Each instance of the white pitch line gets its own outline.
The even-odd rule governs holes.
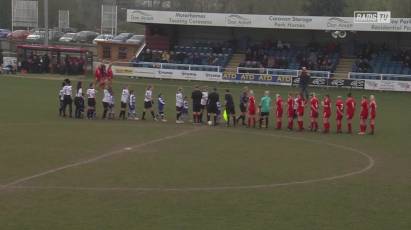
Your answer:
[[[346,146],[307,138],[285,135],[262,133],[241,131],[239,130],[230,130],[222,129],[218,131],[237,133],[244,133],[256,135],[277,137],[304,141],[314,143],[322,144],[356,153],[361,155],[367,159],[368,163],[364,168],[354,171],[338,175],[326,177],[280,183],[266,184],[256,185],[234,186],[199,187],[184,187],[180,188],[174,187],[105,187],[82,187],[60,186],[9,186],[10,189],[23,189],[46,190],[60,190],[83,191],[106,191],[129,192],[183,192],[198,191],[202,192],[213,191],[242,190],[263,189],[298,185],[316,183],[328,181],[332,181],[362,174],[372,169],[375,165],[375,161],[369,154],[354,148]]]
[[[117,150],[100,155],[92,158],[65,165],[29,176],[15,180],[4,185],[0,185],[0,191],[17,185],[40,177],[58,172],[66,169],[84,165],[92,163],[109,157],[127,152],[130,150],[122,149]],[[196,128],[179,133],[175,135],[172,135],[156,139],[133,146],[127,148],[136,149],[144,147],[153,144],[168,140],[174,139],[191,133],[200,129]]]

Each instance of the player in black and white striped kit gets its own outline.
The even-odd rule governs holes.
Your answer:
[[[88,100],[87,103],[88,107],[87,114],[87,118],[89,119],[93,119],[95,118],[96,110],[96,95],[97,91],[95,90],[94,85],[93,83],[90,83],[86,93],[87,95]]]
[[[63,88],[63,108],[63,117],[66,117],[66,107],[69,106],[69,116],[71,119],[72,115],[72,88],[71,83],[69,79],[65,79],[65,85]]]
[[[153,120],[157,120],[155,116],[155,114],[153,108],[153,103],[154,105],[153,98],[153,87],[150,85],[149,85],[146,90],[145,94],[144,103],[144,110],[142,116],[142,120],[145,120],[145,116],[147,109],[151,113]]]
[[[183,91],[181,87],[177,89],[176,96],[176,122],[177,124],[181,124],[185,122],[181,119],[181,118],[184,107],[184,100]]]
[[[104,110],[103,109],[103,114],[102,119],[106,119],[107,117],[107,115],[111,101],[112,97],[111,99],[111,94],[109,90],[109,89],[108,85],[104,90],[103,93],[104,94],[103,97],[102,102]]]
[[[119,119],[121,119],[125,120],[126,118],[126,114],[127,106],[129,99],[130,95],[129,91],[128,86],[125,86],[122,91],[121,100],[121,111],[119,115]]]
[[[203,121],[203,116],[205,113],[207,117],[207,121],[209,121],[209,117],[207,113],[207,108],[208,94],[208,88],[206,85],[204,88],[203,86],[202,93],[201,104],[201,108],[200,119],[199,123],[202,123]]]
[[[130,90],[129,94],[128,107],[129,105],[128,118],[130,120],[138,120],[138,117],[136,115],[136,98],[133,90]]]
[[[109,87],[110,97],[109,107],[108,118],[110,120],[114,120],[115,118],[115,112],[114,108],[115,106],[115,102],[114,93],[111,87]]]
[[[84,102],[82,86],[82,82],[80,80],[77,84],[77,88],[76,95],[74,100],[75,108],[75,117],[76,119],[80,119],[82,116],[83,111],[84,113]]]
[[[59,116],[62,116],[63,114],[64,98],[64,91],[63,89],[65,85],[65,82],[63,82],[61,87],[59,91]]]

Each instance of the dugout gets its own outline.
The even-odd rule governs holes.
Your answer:
[[[23,44],[25,45],[17,45],[17,54],[18,70],[24,72],[42,73],[42,72],[66,74],[71,74],[75,75],[78,71],[85,75],[93,70],[93,53],[87,49],[57,46],[31,45]],[[41,58],[47,56],[48,60],[46,62]]]

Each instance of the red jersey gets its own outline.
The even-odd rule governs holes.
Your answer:
[[[100,68],[97,68],[95,72],[95,78],[98,82],[99,81],[102,79],[102,73]]]
[[[114,79],[113,78],[113,72],[111,67],[107,69],[107,78],[110,80]]]
[[[342,99],[337,99],[336,103],[337,115],[337,119],[340,120],[343,118],[344,112],[344,103]]]
[[[346,107],[347,116],[349,116],[349,117],[354,115],[355,111],[356,103],[354,99],[355,98],[349,97],[347,98],[345,103]]]
[[[318,117],[319,101],[317,97],[313,97],[310,99],[311,111],[311,117],[314,118]]]
[[[283,100],[280,96],[278,99],[277,97],[276,103],[276,107],[277,111],[283,111]]]
[[[328,98],[324,99],[322,103],[323,105],[323,115],[325,118],[329,118],[331,115],[331,103],[330,99],[326,99]]]
[[[290,97],[289,97],[287,101],[288,115],[288,117],[293,118],[294,116],[294,98]]]
[[[305,101],[304,98],[300,97],[298,97],[297,100],[297,110],[298,116],[303,116],[304,114]]]
[[[249,98],[248,107],[249,114],[253,115],[256,113],[255,109],[256,111],[255,104],[255,98],[254,96],[250,96]]]
[[[366,119],[368,118],[369,106],[368,101],[365,99],[364,98],[361,102],[361,117],[362,119]]]
[[[287,105],[288,111],[294,111],[294,99],[291,97],[289,97],[287,101]]]
[[[276,101],[276,115],[279,119],[280,118],[283,116],[283,99],[280,97],[278,97]]]
[[[376,115],[376,113],[377,105],[375,101],[371,101],[369,105],[370,109],[370,114],[372,119],[375,119]]]

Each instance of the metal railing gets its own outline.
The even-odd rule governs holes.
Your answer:
[[[129,64],[134,67],[152,68],[167,69],[185,70],[198,71],[220,72],[221,72],[221,66],[203,65],[198,65],[180,64],[168,63],[148,62],[134,62]]]
[[[298,76],[301,72],[301,70],[289,69],[282,69],[260,68],[249,68],[245,67],[229,68],[225,68],[220,66],[204,65],[177,64],[171,63],[147,62],[133,62],[129,63],[121,62],[117,62],[116,64],[124,66],[139,67],[148,68],[171,69],[186,70],[197,71],[220,72],[228,72],[240,74],[243,73],[257,74],[278,75],[285,75]],[[308,71],[312,77],[326,78],[330,78],[332,72],[326,71]]]

